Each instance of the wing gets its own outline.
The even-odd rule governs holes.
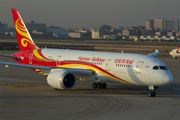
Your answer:
[[[148,54],[148,56],[154,57],[158,55],[159,55],[159,51],[156,49],[154,53]]]
[[[96,72],[90,69],[85,69],[71,68],[56,67],[44,66],[36,65],[24,64],[16,63],[8,62],[4,62],[0,61],[0,64],[9,65],[7,66],[11,65],[9,66],[15,66],[28,68],[33,69],[45,71],[43,70],[49,70],[50,71],[52,69],[62,69],[70,71],[74,73],[90,74],[94,74]]]

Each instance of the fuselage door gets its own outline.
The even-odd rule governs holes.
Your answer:
[[[136,65],[136,69],[135,70],[136,74],[141,74],[143,65],[145,63],[143,61],[139,61]]]
[[[56,65],[59,66],[60,66],[61,57],[63,56],[58,56],[56,61]]]
[[[32,64],[33,58],[33,54],[30,54],[29,57],[29,64]]]
[[[107,59],[105,66],[105,70],[110,71],[111,59]]]

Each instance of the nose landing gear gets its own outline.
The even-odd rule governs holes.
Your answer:
[[[102,89],[100,88],[106,89],[107,88],[107,84],[106,83],[102,83],[98,82],[99,83],[93,83],[92,86],[94,88]]]
[[[153,90],[157,88],[155,87],[154,89],[154,86],[149,86],[149,91],[148,96],[151,97],[155,97],[156,96],[156,92]]]
[[[155,97],[156,96],[156,92],[152,91],[151,90],[148,94],[149,97]]]

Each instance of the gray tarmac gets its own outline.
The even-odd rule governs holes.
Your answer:
[[[14,67],[4,68],[4,65],[0,65],[0,120],[42,120],[55,120],[59,119],[64,120],[100,120],[104,119],[119,120],[130,120],[134,119],[145,120],[176,120],[180,119],[180,59],[176,60],[172,58],[168,57],[156,57],[165,63],[172,74],[174,78],[173,82],[168,85],[159,87],[156,91],[157,93],[156,97],[148,97],[147,94],[148,87],[115,84],[111,83],[107,83],[108,87],[107,89],[92,89],[92,83],[78,81],[73,89],[64,91],[60,90],[54,90],[48,85],[45,79],[47,78],[28,69],[19,67]],[[0,61],[16,62],[10,58],[0,57]],[[0,51],[0,54],[11,54],[17,51]]]

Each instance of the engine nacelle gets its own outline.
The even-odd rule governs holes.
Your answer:
[[[73,88],[76,82],[76,79],[74,74],[69,71],[65,70],[55,70],[51,72],[50,72],[48,76],[47,77],[47,83],[52,87],[55,89],[63,89],[61,90],[69,89]]]

